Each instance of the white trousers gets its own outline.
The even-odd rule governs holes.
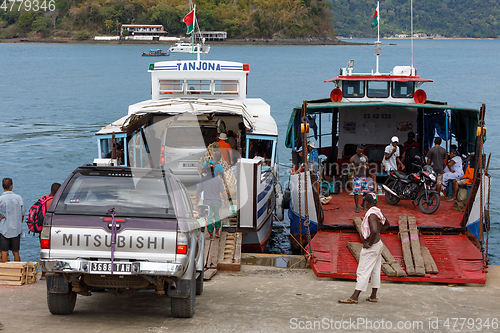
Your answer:
[[[365,291],[367,290],[368,284],[371,276],[371,282],[372,288],[380,288],[381,256],[384,245],[381,240],[367,249],[363,247],[360,253],[360,258],[357,270],[357,277],[356,290]]]

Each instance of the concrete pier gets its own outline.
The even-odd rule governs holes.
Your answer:
[[[67,316],[56,316],[49,313],[46,302],[46,288],[43,280],[34,284],[15,287],[0,286],[0,320],[5,326],[3,332],[267,332],[320,331],[343,332],[347,331],[372,332],[388,331],[401,332],[445,332],[500,331],[500,266],[490,266],[486,285],[437,285],[431,284],[382,282],[378,303],[366,302],[369,292],[361,293],[359,305],[339,304],[336,300],[350,296],[355,286],[355,282],[328,278],[317,278],[310,269],[292,269],[247,265],[243,265],[241,272],[219,272],[212,280],[205,283],[204,293],[196,298],[196,315],[190,319],[178,319],[170,316],[170,298],[155,298],[154,292],[139,292],[128,298],[119,298],[110,292],[98,292],[89,297],[78,296],[74,314]]]

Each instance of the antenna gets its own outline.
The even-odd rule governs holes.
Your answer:
[[[411,0],[411,67],[413,70],[413,37],[414,39],[413,32],[413,0]]]
[[[374,74],[380,74],[379,71],[379,56],[381,55],[381,51],[380,32],[380,18],[379,1],[377,1],[377,5],[376,12],[375,14],[377,18],[377,22],[378,36],[377,40],[375,43],[376,66],[376,73]]]

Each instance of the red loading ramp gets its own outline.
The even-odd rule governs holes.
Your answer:
[[[464,213],[453,209],[453,203],[446,201],[445,197],[441,197],[441,201],[440,206],[436,212],[432,214],[424,214],[408,200],[401,200],[397,205],[389,205],[385,200],[385,195],[378,195],[379,200],[377,206],[381,209],[390,221],[392,225],[397,225],[399,216],[405,214],[408,216],[415,216],[418,226],[422,231],[426,228],[447,229],[452,228],[460,228]],[[339,229],[349,228],[355,230],[352,220],[353,216],[358,216],[363,218],[366,211],[361,209],[359,213],[355,213],[354,196],[350,195],[345,191],[338,194],[332,194],[332,198],[330,202],[323,206],[325,218],[323,223],[326,228],[331,227]],[[363,201],[360,195],[359,204]]]
[[[484,284],[486,280],[486,272],[483,268],[481,252],[469,241],[465,235],[419,235],[420,245],[428,248],[439,270],[439,274],[427,274],[422,277],[415,276],[399,277],[387,277],[382,271],[382,279],[392,281],[447,283],[473,283]],[[315,261],[310,264],[317,277],[327,277],[345,279],[356,279],[357,262],[347,247],[347,242],[362,242],[357,233],[348,233],[325,231],[319,231],[312,240],[312,248],[314,252]],[[401,245],[397,234],[383,234],[381,239],[398,262],[405,270]]]

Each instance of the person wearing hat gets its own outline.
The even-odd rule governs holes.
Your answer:
[[[229,165],[231,165],[231,161],[233,160],[233,152],[230,144],[225,141],[228,139],[227,134],[223,132],[219,134],[219,139],[218,144],[219,142],[220,151],[224,159],[227,163]]]
[[[447,164],[444,170],[443,178],[443,182],[442,186],[443,186],[444,195],[446,195],[446,191],[448,184],[450,180],[459,179],[464,176],[464,172],[462,166],[462,159],[460,155],[455,149],[450,152],[450,159]],[[449,197],[450,201],[454,201],[452,197]]]
[[[337,300],[339,303],[348,304],[357,304],[360,293],[366,291],[371,277],[372,293],[366,300],[370,302],[378,302],[377,293],[380,286],[381,256],[384,245],[380,238],[380,233],[388,229],[390,225],[390,223],[380,209],[376,207],[378,199],[377,194],[369,192],[363,198],[369,208],[365,215],[361,225],[361,233],[363,245],[360,255],[357,271],[356,285],[354,293],[349,298]]]
[[[359,194],[365,195],[368,191],[368,182],[366,176],[367,169],[368,165],[368,157],[363,154],[364,148],[362,145],[358,145],[356,150],[356,154],[353,155],[350,160],[350,170],[353,171],[353,190],[355,206],[356,206],[355,213],[359,213],[360,211],[358,204],[359,202]],[[364,199],[361,206],[364,209],[366,209]]]
[[[384,166],[387,173],[391,171],[392,170],[397,170],[399,165],[403,171],[405,168],[403,164],[400,159],[400,150],[398,145],[399,141],[399,139],[396,135],[391,138],[391,144],[385,147],[385,164]]]

